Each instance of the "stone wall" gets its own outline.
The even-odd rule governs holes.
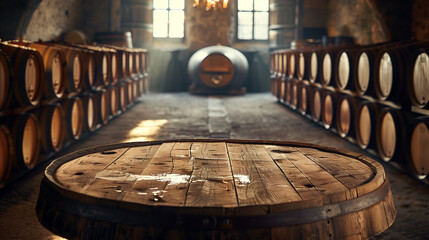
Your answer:
[[[22,37],[27,40],[34,41],[42,40],[45,41],[60,39],[65,32],[82,26],[83,15],[82,6],[82,0],[63,1],[64,0],[43,0],[34,12],[26,29]]]
[[[186,0],[185,20],[186,22],[185,31],[186,41],[186,45],[189,49],[194,50],[213,45],[222,44],[220,45],[230,46],[233,44],[235,37],[235,12],[236,10],[235,1],[229,1],[228,8],[224,11],[220,11],[208,12],[202,9],[197,9],[193,7],[193,0]]]
[[[429,39],[429,1],[425,0],[414,0],[414,3],[412,15],[412,20],[411,33],[414,38],[418,40],[424,40],[428,41]]]

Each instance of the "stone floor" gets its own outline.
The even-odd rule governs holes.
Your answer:
[[[276,103],[275,99],[267,93],[261,94],[248,94],[244,96],[227,97],[215,96],[211,97],[201,96],[193,96],[185,93],[175,94],[150,94],[142,97],[136,105],[120,117],[113,120],[106,126],[90,136],[74,144],[60,153],[61,155],[84,148],[111,143],[141,140],[174,139],[183,138],[208,138],[263,139],[308,142],[356,151],[361,151],[359,148],[282,106]],[[0,191],[0,239],[61,239],[43,228],[36,219],[35,206],[45,163],[11,186]],[[394,224],[382,234],[374,237],[374,239],[429,239],[429,186],[412,178],[388,164],[382,163],[390,181],[398,212]]]

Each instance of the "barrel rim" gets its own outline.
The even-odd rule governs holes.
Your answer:
[[[216,143],[223,142],[227,143],[258,144],[267,144],[274,145],[313,148],[321,151],[325,151],[338,154],[358,160],[369,167],[374,174],[372,178],[361,185],[354,187],[348,191],[354,196],[358,196],[354,194],[359,192],[359,196],[372,192],[380,187],[386,181],[387,181],[384,170],[381,164],[370,158],[365,155],[336,148],[307,143],[281,141],[261,140],[248,140],[226,139],[197,139],[175,139],[140,142],[133,142],[112,144],[83,149],[63,156],[51,162],[44,172],[44,177],[50,186],[52,187],[62,195],[78,201],[93,202],[101,199],[67,189],[57,182],[55,177],[55,173],[62,165],[79,157],[90,154],[100,152],[121,148],[149,146],[175,142],[207,142]],[[170,206],[146,205],[146,204],[102,198],[106,203],[126,208],[131,204],[135,210],[137,206],[143,209],[154,208],[173,208]],[[296,205],[303,206],[322,206],[327,204],[317,198],[315,199],[309,199],[302,201],[286,202],[267,205],[272,207],[281,206],[292,206]],[[217,207],[206,207],[209,209],[244,209],[256,206]],[[334,196],[344,196],[344,192],[339,192],[328,195],[331,200],[329,203],[341,202],[343,200],[334,200]],[[191,210],[201,207],[184,206],[180,206],[181,209],[187,209]],[[260,207],[265,205],[257,205]],[[246,215],[245,210],[243,215]]]

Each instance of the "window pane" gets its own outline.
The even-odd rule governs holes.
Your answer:
[[[184,0],[170,0],[170,9],[184,9]]]
[[[268,12],[255,12],[255,25],[268,25],[269,23],[269,17]]]
[[[268,26],[260,25],[256,25],[254,29],[254,39],[259,40],[267,40],[268,38]]]
[[[168,11],[166,10],[154,10],[153,13],[153,36],[156,37],[167,37],[168,35]]]
[[[269,0],[256,0],[255,3],[255,10],[258,11],[268,11],[269,9]]]
[[[184,36],[184,11],[180,10],[173,10],[171,11],[170,12],[170,20],[169,37],[174,38],[183,38]]]
[[[155,9],[159,9],[159,8],[163,9],[167,9],[168,7],[168,0],[153,0],[153,8]]]
[[[239,39],[250,40],[252,39],[252,26],[243,25],[239,25],[238,28],[238,37]]]
[[[244,10],[249,10],[249,11],[253,10],[253,0],[238,0],[238,9],[239,11]],[[261,0],[256,0],[259,1]]]
[[[238,12],[238,25],[245,25],[252,26],[253,24],[253,13],[251,12]]]

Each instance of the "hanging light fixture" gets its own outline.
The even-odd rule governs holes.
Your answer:
[[[205,9],[206,11],[215,10],[219,10],[217,9],[223,10],[227,8],[228,6],[228,0],[194,0],[194,2],[193,7],[198,8]]]

